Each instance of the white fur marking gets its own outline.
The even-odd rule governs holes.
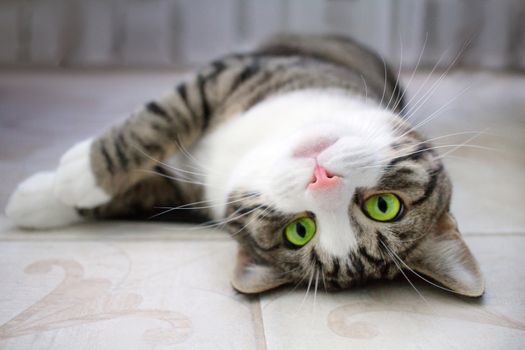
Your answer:
[[[61,157],[54,184],[54,193],[62,202],[70,206],[81,208],[91,208],[108,202],[111,197],[102,189],[96,185],[96,181],[90,163],[90,150],[93,139],[89,139],[75,145]]]
[[[17,226],[27,228],[49,228],[62,226],[74,223],[82,220],[75,209],[64,204],[53,195],[53,186],[55,179],[55,173],[51,172],[40,172],[20,183],[9,199],[6,209],[6,216],[14,222]]]
[[[223,204],[214,208],[214,216],[219,219],[224,215],[226,198],[229,192],[235,189],[259,191],[271,205],[284,212],[297,214],[308,209],[317,215],[319,231],[318,243],[327,254],[343,257],[357,248],[356,238],[348,218],[348,207],[356,186],[373,187],[380,175],[380,168],[367,166],[385,158],[385,150],[393,138],[390,120],[393,114],[376,105],[365,103],[364,98],[335,90],[304,90],[283,94],[263,101],[209,135],[201,142],[195,151],[198,158],[211,169],[205,181],[210,185],[206,190],[206,200],[224,200]],[[321,196],[314,198],[305,193],[316,162],[313,158],[293,156],[311,142],[328,139],[335,142],[319,153],[317,160],[330,172],[344,177],[344,184],[337,199]]]

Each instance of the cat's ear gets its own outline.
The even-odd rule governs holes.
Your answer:
[[[237,291],[248,294],[260,293],[277,287],[289,282],[271,266],[257,264],[253,259],[246,251],[243,247],[239,246],[238,251],[236,265],[231,282],[233,286]]]
[[[435,229],[420,245],[418,254],[406,262],[414,270],[430,277],[444,286],[459,294],[471,297],[478,297],[482,295],[484,291],[484,280],[479,267],[478,263],[461,237],[454,219],[450,213],[445,213],[439,218]]]

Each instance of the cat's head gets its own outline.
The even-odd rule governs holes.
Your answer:
[[[285,284],[303,284],[318,283],[329,289],[342,289],[379,279],[392,279],[400,273],[400,269],[409,269],[432,278],[446,288],[463,295],[480,296],[484,290],[484,282],[477,263],[461,237],[449,208],[451,196],[451,183],[438,156],[427,143],[400,118],[388,111],[348,102],[326,101],[328,107],[318,100],[319,111],[303,110],[305,117],[296,120],[305,121],[290,129],[284,121],[280,132],[268,137],[246,155],[234,171],[229,192],[229,203],[226,208],[226,229],[239,243],[237,263],[232,282],[236,289],[245,293],[258,293]],[[319,113],[331,113],[320,117]]]

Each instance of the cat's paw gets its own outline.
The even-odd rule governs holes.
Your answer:
[[[57,198],[67,205],[80,208],[92,208],[107,203],[111,197],[101,188],[96,183],[95,175],[92,169],[90,161],[90,153],[92,140],[90,139],[75,145],[62,156],[58,167],[54,185],[54,192]]]
[[[20,183],[9,199],[5,210],[6,216],[12,220],[17,226],[25,228],[49,228],[63,226],[77,222],[82,220],[75,209],[66,205],[56,198],[53,192],[55,177],[55,173],[51,172],[40,172]]]

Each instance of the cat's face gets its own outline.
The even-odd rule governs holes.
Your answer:
[[[226,209],[228,231],[240,244],[237,266],[233,280],[234,288],[247,293],[260,292],[284,284],[318,284],[330,289],[346,288],[372,280],[394,278],[403,269],[409,268],[427,275],[454,291],[466,295],[477,296],[483,293],[483,280],[476,262],[462,240],[452,217],[448,212],[451,194],[451,186],[442,164],[430,147],[398,117],[387,111],[363,108],[358,114],[336,107],[329,117],[312,119],[291,132],[285,128],[282,134],[273,135],[247,154],[235,170],[231,183],[229,203]]]

